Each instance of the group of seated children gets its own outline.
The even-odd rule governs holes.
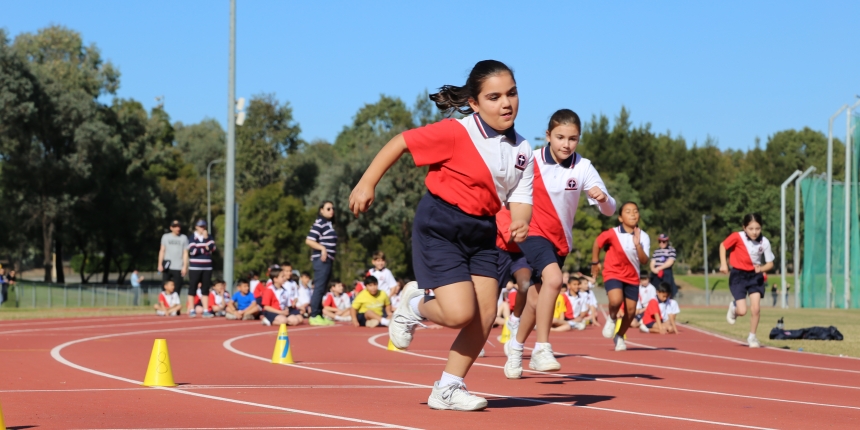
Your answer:
[[[567,284],[562,286],[561,291],[556,300],[556,306],[551,330],[555,331],[584,330],[588,324],[599,325],[597,318],[598,313],[596,297],[593,292],[594,285],[593,278],[578,273],[569,277]]]
[[[640,277],[639,298],[636,309],[636,317],[630,325],[634,328],[638,327],[643,333],[657,333],[662,334],[678,332],[675,320],[680,311],[677,301],[669,297],[671,292],[671,285],[664,282],[655,288],[650,282],[648,272],[642,271]]]

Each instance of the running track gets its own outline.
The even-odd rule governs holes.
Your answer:
[[[505,380],[501,369],[505,360],[494,329],[486,357],[479,360],[466,379],[469,389],[490,399],[487,412],[467,413],[429,410],[426,405],[430,385],[439,377],[454,330],[419,330],[409,352],[387,352],[387,330],[341,326],[326,328],[297,327],[289,331],[296,366],[270,364],[277,329],[246,322],[137,316],[127,317],[0,322],[0,399],[7,426],[12,429],[192,429],[443,428],[448,429],[617,428],[860,428],[860,360],[770,349],[752,350],[733,341],[688,328],[678,336],[629,333],[628,351],[617,353],[594,326],[582,332],[553,333],[552,342],[563,368],[558,374],[525,371],[523,380]],[[167,338],[177,389],[140,387],[154,338]]]

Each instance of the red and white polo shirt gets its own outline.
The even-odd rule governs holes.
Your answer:
[[[744,231],[733,233],[726,238],[722,244],[727,251],[732,251],[729,258],[730,265],[736,269],[747,271],[755,271],[755,265],[760,265],[774,261],[775,258],[768,239],[762,235],[758,240],[751,240]]]
[[[604,261],[603,275],[604,281],[614,279],[628,284],[639,285],[640,263],[633,239],[633,234],[625,231],[623,226],[619,226],[601,233],[596,240],[599,247],[602,248],[608,245]],[[649,255],[650,243],[650,238],[645,231],[641,231],[639,241],[646,255]]]
[[[533,159],[530,144],[512,128],[501,133],[491,128],[475,113],[459,120],[447,119],[422,127],[404,132],[403,136],[417,166],[430,166],[425,182],[429,191],[468,214],[478,216],[494,216],[507,202],[532,204],[532,183],[534,174]]]
[[[540,236],[549,240],[557,250],[558,255],[565,256],[572,250],[572,231],[581,193],[597,186],[609,197],[606,202],[600,203],[588,197],[589,204],[598,206],[603,215],[609,216],[615,213],[617,203],[609,194],[606,187],[599,174],[589,160],[576,153],[560,163],[556,163],[552,156],[550,146],[534,150],[535,166],[535,176],[533,188],[533,212],[529,230],[529,236]]]
[[[498,249],[512,253],[522,253],[516,242],[510,241],[509,242],[510,236],[509,228],[512,221],[512,217],[510,212],[507,208],[503,207],[496,215],[497,234],[496,243]]]
[[[159,303],[166,308],[169,308],[180,304],[180,299],[179,294],[175,292],[168,294],[163,290],[159,295]]]

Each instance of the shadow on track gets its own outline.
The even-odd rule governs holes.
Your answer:
[[[497,399],[488,399],[488,408],[497,408],[501,409],[506,408],[531,407],[541,406],[543,404],[534,401],[547,402],[568,403],[572,406],[586,406],[597,403],[612,400],[616,396],[592,395],[583,394],[579,395],[551,393],[536,397],[507,398]]]

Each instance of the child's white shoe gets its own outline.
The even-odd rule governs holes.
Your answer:
[[[545,372],[556,371],[560,370],[561,366],[555,358],[550,345],[546,343],[546,346],[538,350],[537,349],[533,351],[529,364],[529,368],[533,370]]]
[[[432,392],[428,399],[428,405],[431,409],[442,410],[471,411],[483,410],[487,405],[486,399],[470,394],[464,384],[453,384],[441,387],[439,385],[439,380],[434,385]]]
[[[731,324],[735,324],[736,320],[736,306],[734,301],[732,301],[729,306],[726,317],[728,323]]]
[[[747,342],[750,348],[760,348],[761,346],[760,342],[754,334],[750,334],[748,337]]]
[[[628,348],[626,348],[626,344],[622,336],[620,335],[616,335],[614,339],[615,345],[615,351],[624,351]]]
[[[613,337],[615,328],[615,321],[611,319],[607,319],[607,320],[603,328],[602,333],[603,337],[610,339]]]
[[[650,333],[650,329],[644,324],[640,324],[639,329],[642,333]]]

